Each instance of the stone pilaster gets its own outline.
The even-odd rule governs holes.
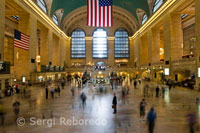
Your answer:
[[[114,49],[115,45],[114,47],[115,43],[115,40],[114,39],[110,39],[109,41],[108,39],[108,64],[106,64],[113,67],[115,64],[115,56]]]
[[[5,28],[5,0],[0,0],[1,5],[0,3],[0,10],[1,8],[0,13],[0,19],[1,17],[0,22],[0,60],[3,60],[4,58],[4,38],[5,34],[4,36]]]
[[[140,48],[140,61],[141,65],[147,65],[149,63],[148,60],[148,41],[147,34],[143,35],[140,39],[141,43]]]
[[[92,51],[92,38],[87,38],[86,41],[86,64],[90,62],[93,63],[92,60],[93,62]]]
[[[130,39],[129,42],[129,49],[130,47],[129,52],[129,57],[130,55],[129,62],[129,66],[133,67],[134,65],[134,52],[133,39]]]
[[[5,79],[1,79],[1,90],[6,90],[5,89]],[[2,92],[3,92],[4,91],[2,91]]]
[[[141,62],[141,58],[140,60],[141,56],[140,58],[141,53],[140,55],[141,49],[140,51],[141,47],[140,48],[141,44],[141,40],[139,38],[140,37],[135,38],[133,43],[134,57],[134,66],[136,62],[136,67],[140,68]]]
[[[31,72],[35,72],[36,68],[36,64],[35,63],[31,63],[31,59],[36,59],[36,50],[38,45],[36,44],[38,44],[37,31],[37,19],[32,15],[30,15],[30,21],[29,19],[30,25],[30,41],[29,56],[29,60],[30,64],[29,69],[29,75]]]
[[[47,43],[48,47],[48,61],[51,62],[52,62],[52,53],[53,39],[53,34],[51,30],[49,28],[48,35],[48,45]]]
[[[152,51],[151,49],[152,55],[152,63],[159,63],[160,61],[160,29],[152,29],[151,33],[152,31]]]
[[[168,15],[167,15],[163,22],[164,24],[164,50],[165,54],[164,57],[165,61],[168,60],[169,60],[173,61],[182,59],[183,49],[182,47],[183,43],[183,36],[182,27],[181,14],[179,13],[173,13]]]
[[[41,65],[48,65],[49,63],[49,53],[48,48],[49,50],[48,44],[48,40],[49,42],[48,37],[48,30],[46,28],[42,28],[40,32],[41,37],[40,40],[40,51],[41,61]]]
[[[200,0],[195,0],[195,32],[196,40],[195,49],[196,47],[195,51],[196,50],[195,54],[196,58],[196,78],[197,76],[196,81],[196,88],[197,88],[199,87],[200,79],[198,76],[198,69],[200,66],[200,45],[199,47],[200,41],[200,29],[199,31],[200,27],[200,16],[199,11],[200,13],[200,7],[199,9],[200,5]]]
[[[70,45],[71,39],[68,39],[66,42],[66,52],[67,50],[66,55],[66,61],[65,62],[66,66],[70,66],[71,62],[70,64],[71,56],[71,43]]]

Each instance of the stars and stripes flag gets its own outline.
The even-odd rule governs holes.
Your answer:
[[[20,48],[25,50],[29,50],[29,36],[26,35],[17,30],[14,30],[14,46],[18,48]]]
[[[112,0],[87,0],[87,24],[88,26],[99,27],[112,27],[113,23],[112,16],[112,4],[113,4]]]

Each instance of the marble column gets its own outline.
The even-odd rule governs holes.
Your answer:
[[[1,8],[0,13],[0,19],[1,17],[0,22],[0,60],[4,60],[4,39],[5,33],[4,35],[5,29],[5,0],[0,0],[1,5],[0,3],[0,10]]]

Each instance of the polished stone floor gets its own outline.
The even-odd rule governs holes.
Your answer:
[[[53,100],[50,96],[48,100],[45,99],[45,88],[35,86],[28,89],[31,90],[31,97],[24,99],[22,94],[6,98],[1,99],[6,109],[5,124],[0,127],[0,133],[35,133],[39,132],[44,133],[44,132],[53,133],[120,133],[148,133],[147,121],[139,117],[139,104],[143,96],[143,85],[139,85],[138,89],[133,89],[133,86],[130,87],[130,94],[126,97],[125,101],[122,100],[120,87],[113,91],[106,84],[107,91],[101,94],[92,87],[87,86],[79,90],[75,88],[75,96],[72,96],[71,91],[71,85],[67,85],[64,90],[61,90],[61,94],[59,97],[56,93]],[[189,131],[185,115],[190,112],[196,112],[200,119],[200,107],[196,103],[196,99],[199,95],[198,92],[182,88],[172,88],[171,92],[167,91],[164,98],[160,97],[156,99],[154,91],[152,88],[153,96],[146,97],[147,104],[146,113],[149,111],[150,107],[154,106],[157,114],[157,117],[155,129],[155,133],[189,133]],[[12,103],[17,99],[21,102],[19,118],[24,117],[26,124],[24,125],[23,120],[18,119],[18,124],[16,123],[12,105]],[[114,91],[117,95],[118,99],[118,113],[114,116],[112,108],[112,100]],[[85,92],[87,99],[85,108],[83,108],[80,99],[81,92]],[[61,119],[74,121],[70,123],[60,123]],[[154,83],[148,83],[151,87],[155,88],[156,84]],[[84,122],[81,120],[92,120],[93,123]],[[30,101],[33,101],[36,100],[35,104],[30,105]],[[76,125],[76,120],[81,123],[77,124]],[[95,125],[93,121],[97,122]],[[100,125],[98,122],[99,119]]]

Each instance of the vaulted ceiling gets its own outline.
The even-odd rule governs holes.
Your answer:
[[[62,19],[63,20],[68,14],[74,10],[87,5],[87,0],[53,0],[51,8],[51,17],[57,10],[62,9],[63,9],[64,13]],[[137,12],[136,14],[137,9],[141,9],[145,11],[149,17],[150,14],[148,2],[148,0],[113,0],[113,5],[116,6],[117,6],[126,10],[129,12],[137,19]]]

